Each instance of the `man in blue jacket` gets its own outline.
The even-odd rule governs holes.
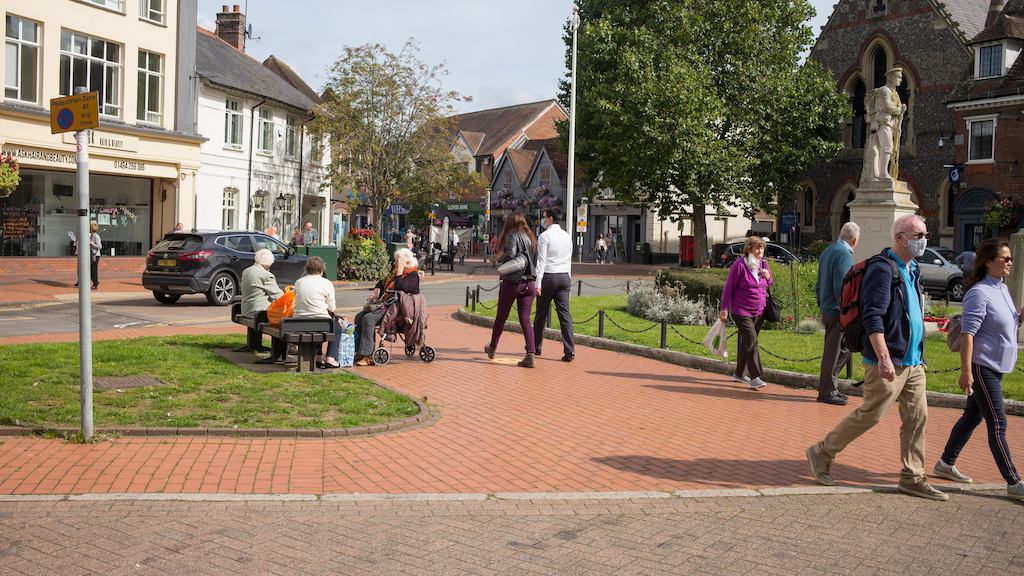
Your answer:
[[[826,331],[824,348],[820,371],[817,401],[835,405],[846,405],[847,397],[838,390],[838,375],[843,367],[850,359],[851,354],[843,339],[843,333],[839,323],[841,296],[843,279],[853,263],[852,256],[859,240],[860,227],[851,221],[842,226],[838,239],[827,247],[820,256],[816,290],[817,303],[821,312],[821,319]]]
[[[863,357],[865,375],[863,404],[843,420],[822,440],[806,450],[812,473],[818,483],[831,486],[835,484],[830,472],[831,463],[841,450],[880,421],[887,409],[895,402],[899,401],[902,424],[900,428],[901,469],[898,489],[904,493],[934,500],[947,500],[948,496],[929,485],[925,473],[925,430],[927,418],[926,381],[924,366],[924,330],[920,272],[914,258],[923,255],[929,239],[925,222],[919,216],[909,215],[897,219],[892,228],[893,246],[868,262],[862,279],[860,295],[860,315],[864,332]]]

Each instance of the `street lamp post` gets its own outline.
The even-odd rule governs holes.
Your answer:
[[[573,194],[574,196],[575,176],[574,171],[576,96],[577,32],[580,24],[579,7],[574,3],[571,20],[572,36],[571,66],[570,75],[570,102],[569,119],[567,187],[565,208],[566,229],[571,235],[575,228],[574,223],[576,215]]]

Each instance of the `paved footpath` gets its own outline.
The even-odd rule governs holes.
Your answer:
[[[489,331],[459,323],[449,317],[455,307],[433,308],[428,340],[438,353],[432,365],[405,359],[398,348],[391,365],[356,369],[357,373],[426,400],[441,417],[432,425],[376,436],[321,440],[221,438],[124,438],[86,446],[39,438],[0,438],[0,494],[45,494],[175,492],[332,494],[339,493],[451,493],[637,491],[712,488],[780,487],[811,484],[803,451],[861,401],[853,397],[851,407],[834,407],[814,402],[814,392],[771,385],[756,393],[722,376],[607,351],[581,348],[574,363],[561,363],[557,343],[549,342],[534,371],[515,367],[522,351],[522,336],[508,332],[499,345],[499,356],[490,362],[481,352]],[[841,454],[832,471],[839,482],[851,485],[896,483],[899,466],[897,410],[890,410],[882,422]],[[982,432],[965,449],[959,467],[980,482],[1000,482]],[[936,458],[959,411],[934,407],[930,412],[927,441],[929,466]],[[1024,428],[1018,418],[1009,419],[1009,445],[1024,448]]]
[[[728,575],[760,574],[918,575],[941,574],[1021,574],[1024,568],[1023,506],[1008,506],[1004,500],[983,494],[954,495],[948,502],[938,503],[889,494],[734,498],[606,500],[360,501],[256,501],[240,503],[119,501],[0,502],[0,572],[7,575],[80,574],[131,575],[172,574],[244,575],[367,574],[407,575],[604,574],[630,575],[685,574]]]

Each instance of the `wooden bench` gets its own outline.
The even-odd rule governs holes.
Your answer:
[[[232,307],[231,316],[232,322],[245,326],[250,329],[279,339],[288,344],[296,344],[298,348],[298,364],[295,372],[301,372],[304,363],[308,366],[308,370],[312,372],[316,371],[315,357],[323,344],[334,340],[334,320],[330,318],[286,318],[281,321],[280,326],[272,326],[268,323],[257,323],[254,318],[241,315],[241,303],[235,303]]]

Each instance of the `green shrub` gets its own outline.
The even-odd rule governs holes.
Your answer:
[[[827,248],[830,242],[821,239],[812,241],[807,247],[807,250],[816,258],[820,258],[821,253]]]
[[[668,287],[680,290],[685,297],[691,300],[699,300],[703,297],[706,301],[717,305],[721,300],[721,295],[729,269],[710,268],[708,269],[663,269],[656,275],[655,282],[658,288]]]
[[[800,320],[819,317],[820,313],[816,300],[816,287],[818,268],[817,262],[788,265],[774,262],[770,264],[774,281],[772,288],[773,296],[780,302],[782,322],[775,325],[795,326]]]
[[[346,237],[339,253],[338,274],[340,279],[351,279],[367,281],[375,281],[384,278],[389,268],[389,257],[387,249],[383,242],[373,231],[365,229],[352,229]]]
[[[634,287],[627,298],[627,312],[654,322],[667,322],[673,324],[708,326],[713,323],[718,316],[718,305],[710,303],[704,296],[695,300],[687,298],[682,292],[680,288],[666,285],[660,287],[643,281]]]

